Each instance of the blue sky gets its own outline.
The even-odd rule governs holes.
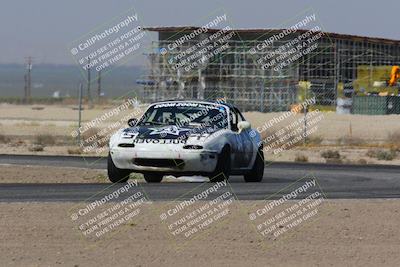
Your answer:
[[[130,8],[134,7],[145,26],[176,26],[189,25],[200,26],[198,22],[216,10],[224,10],[232,23],[239,28],[278,28],[289,21],[294,21],[295,17],[304,12],[315,13],[319,23],[325,31],[376,37],[381,37],[400,40],[399,21],[400,2],[392,0],[371,1],[341,0],[332,1],[302,0],[259,1],[253,0],[240,1],[216,0],[186,1],[173,0],[165,1],[146,0],[142,1],[122,0],[117,1],[97,0],[57,0],[3,0],[0,12],[0,34],[1,38],[0,47],[0,63],[24,63],[24,56],[33,56],[36,63],[74,64],[68,48],[68,44],[102,24],[110,20]],[[135,65],[142,63],[138,62],[129,62]]]

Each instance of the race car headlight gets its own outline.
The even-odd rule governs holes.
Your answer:
[[[203,149],[203,146],[197,145],[187,145],[183,146],[183,149]]]

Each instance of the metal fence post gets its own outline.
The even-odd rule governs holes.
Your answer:
[[[78,108],[79,112],[78,119],[78,132],[77,130],[78,136],[78,143],[80,146],[81,139],[81,135],[80,131],[81,125],[81,120],[82,102],[82,95],[83,85],[84,84],[80,83],[78,91]]]

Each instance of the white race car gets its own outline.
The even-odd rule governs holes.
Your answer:
[[[131,172],[143,173],[146,182],[155,183],[161,182],[164,175],[182,176],[195,175],[208,176],[212,182],[227,180],[230,175],[244,175],[245,182],[259,182],[263,179],[264,165],[264,159],[262,143],[259,133],[251,127],[237,108],[229,104],[217,102],[192,100],[188,101],[177,100],[152,103],[140,119],[132,119],[128,121],[129,128],[119,130],[110,139],[109,146],[110,150],[108,158],[108,175],[111,182],[126,182]]]

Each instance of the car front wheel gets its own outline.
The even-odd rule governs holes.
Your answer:
[[[209,177],[211,182],[221,182],[229,179],[231,162],[230,154],[230,150],[227,146],[222,149],[222,150],[218,157],[217,165],[214,172]]]
[[[252,168],[250,172],[244,175],[244,178],[245,182],[261,182],[263,178],[264,170],[264,164],[265,166],[264,160],[264,156],[262,147],[261,146],[258,150],[255,161]]]
[[[110,153],[108,155],[107,168],[109,180],[113,183],[125,183],[129,178],[129,176],[131,172],[130,170],[122,169],[117,168],[114,164],[112,159]]]

